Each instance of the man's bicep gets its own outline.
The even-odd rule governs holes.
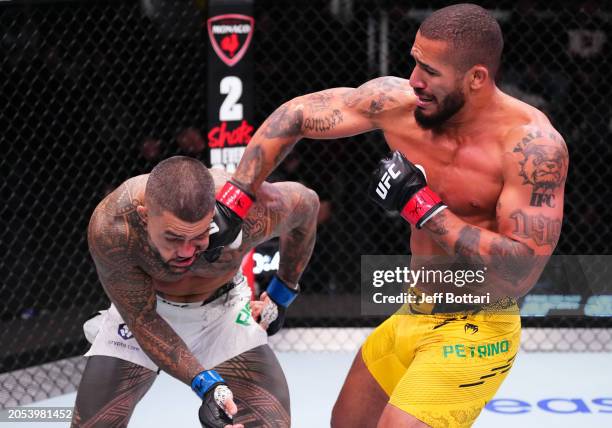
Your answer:
[[[559,239],[563,215],[564,195],[564,186],[567,173],[568,159],[567,151],[563,142],[555,137],[536,130],[523,136],[513,147],[512,151],[504,154],[504,185],[498,201],[496,214],[499,232],[513,239],[524,243],[534,250],[534,254],[551,255]]]
[[[281,136],[291,128],[288,124],[293,124],[303,137],[317,139],[336,138],[347,137],[379,128],[380,118],[388,112],[401,106],[406,96],[406,81],[395,77],[382,77],[367,82],[356,88],[333,88],[295,98],[273,114],[266,125],[266,134],[267,138]]]
[[[376,128],[372,118],[362,112],[358,107],[347,102],[351,95],[359,92],[359,88],[333,88],[295,98],[278,109],[270,116],[265,125],[265,137],[272,138],[291,136],[292,131],[306,138],[319,139],[332,139],[346,137],[366,132]]]

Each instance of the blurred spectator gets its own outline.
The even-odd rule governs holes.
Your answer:
[[[587,141],[591,144],[595,141],[607,144],[608,126],[610,119],[609,107],[610,85],[609,77],[610,39],[612,35],[611,26],[604,17],[597,1],[587,0],[578,4],[577,11],[566,11],[561,17],[566,23],[565,30],[567,37],[566,51],[570,60],[567,65],[567,69],[572,75],[572,83],[569,94],[564,103],[566,121],[572,124],[568,129],[572,138],[576,140]]]
[[[201,133],[197,128],[190,127],[183,130],[176,138],[178,144],[181,151],[186,154],[191,156],[198,157],[204,150],[206,145]]]
[[[143,142],[140,149],[141,156],[148,162],[153,162],[159,159],[161,152],[161,140],[150,137],[147,137]]]
[[[599,2],[591,0],[581,2],[575,19],[570,22],[567,27],[568,39],[568,51],[571,57],[579,61],[586,61],[603,62],[604,60],[603,55],[605,46],[608,42],[609,35],[606,31],[607,24],[602,15]]]

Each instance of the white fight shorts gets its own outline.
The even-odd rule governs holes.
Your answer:
[[[203,366],[208,369],[251,349],[268,343],[267,334],[251,315],[250,304],[251,292],[243,274],[237,274],[233,280],[234,287],[210,302],[183,303],[173,302],[157,297],[157,312],[170,326],[187,345],[190,350]],[[85,335],[92,345],[85,357],[97,355],[115,357],[157,371],[158,367],[144,352],[113,304],[109,309],[90,319],[84,325]]]

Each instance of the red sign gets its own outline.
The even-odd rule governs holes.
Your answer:
[[[253,35],[254,21],[252,17],[240,14],[223,14],[208,19],[207,23],[209,38],[213,48],[220,59],[228,66],[234,66],[245,55]]]
[[[208,134],[208,146],[211,148],[215,148],[239,145],[246,145],[252,137],[254,127],[248,124],[246,120],[243,120],[237,128],[233,130],[227,130],[227,122],[221,122],[221,124],[211,129]]]

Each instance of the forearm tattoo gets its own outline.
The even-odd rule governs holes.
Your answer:
[[[454,250],[455,254],[465,259],[469,264],[486,266],[489,272],[518,287],[527,278],[534,268],[534,251],[527,245],[504,236],[496,234],[485,240],[481,240],[481,230],[477,227],[466,225],[461,228],[454,244]],[[444,237],[448,232],[445,226],[445,216],[438,218],[436,223],[426,226],[433,233],[440,237],[437,241],[441,241],[447,246],[444,242]],[[429,223],[445,213],[441,213],[432,219],[427,223]],[[484,252],[482,248],[487,246],[488,241],[488,251]],[[443,229],[447,231],[439,233]]]
[[[525,244],[504,237],[492,239],[490,246],[491,262],[492,266],[490,270],[494,272],[502,279],[516,286],[520,285],[529,275],[533,268],[534,256],[534,251]]]
[[[249,189],[253,179],[260,176],[265,163],[265,157],[264,150],[261,145],[254,144],[245,151],[240,161],[239,167],[234,175],[233,180],[234,181],[245,189]]]
[[[271,184],[267,183],[258,196],[258,202],[246,217],[243,227],[243,242],[240,250],[245,251],[273,237],[280,237],[280,258],[279,275],[282,279],[291,284],[297,283],[311,256],[316,236],[316,221],[319,203],[316,193],[300,184],[287,182]]]
[[[280,236],[280,261],[278,273],[279,277],[289,284],[294,285],[298,283],[300,278],[310,259],[315,244],[316,236],[316,222],[319,203],[316,195],[312,198],[301,194],[300,201],[290,216],[299,222],[298,225]]]
[[[267,195],[261,198],[250,211],[248,215],[244,220],[243,229],[243,241],[240,248],[246,251],[271,238],[278,235],[278,231],[281,224],[285,219],[288,213],[286,208],[283,204],[271,202],[269,198],[283,197],[276,194],[276,189],[269,189]]]
[[[448,229],[446,225],[447,220],[447,216],[445,211],[441,211],[441,212],[434,216],[429,220],[427,222],[424,227],[432,233],[439,236],[443,236],[448,234]]]
[[[233,177],[234,181],[246,189],[250,189],[255,181],[263,181],[275,167],[279,165],[286,155],[290,152],[301,133],[304,120],[302,109],[293,110],[293,104],[286,103],[274,111],[254,136],[252,141],[247,148]],[[270,146],[262,144],[258,141],[263,133],[264,138],[273,139],[280,139]]]
[[[466,225],[459,231],[459,235],[455,243],[454,248],[456,254],[465,258],[468,263],[483,265],[484,262],[481,256],[480,243],[481,233],[480,228]]]

